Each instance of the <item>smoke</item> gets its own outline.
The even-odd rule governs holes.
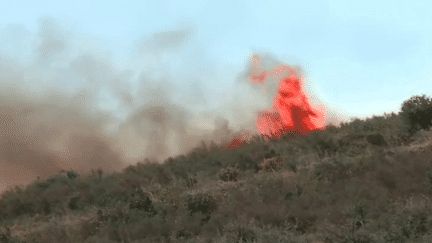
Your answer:
[[[158,79],[153,76],[155,70],[142,71],[135,79],[135,74],[132,70],[119,71],[110,63],[109,56],[96,54],[91,51],[91,47],[80,49],[73,32],[60,28],[56,22],[49,18],[41,18],[39,26],[39,37],[32,47],[34,58],[27,64],[12,57],[0,48],[0,190],[13,185],[29,185],[39,176],[43,178],[57,173],[62,169],[72,169],[82,174],[89,174],[91,170],[101,168],[107,173],[117,172],[130,165],[148,158],[162,163],[166,158],[186,153],[202,143],[200,141],[221,143],[238,133],[246,130],[254,134],[256,116],[259,111],[270,106],[275,95],[275,88],[270,84],[265,94],[243,80],[248,80],[250,66],[237,76],[238,83],[235,90],[228,92],[228,99],[217,107],[198,111],[191,109],[173,98],[179,97],[204,103],[203,99],[207,98],[204,91],[196,89],[191,92],[176,89],[169,70],[163,70],[167,74]],[[193,28],[185,28],[180,30],[157,33],[141,42],[138,46],[137,56],[148,54],[159,58],[166,53],[179,53],[193,36]],[[3,38],[18,44],[28,31],[20,25],[11,25],[2,30]],[[105,109],[103,105],[109,102],[104,100],[101,91],[106,91],[119,101],[114,113]],[[18,50],[22,51],[26,47],[18,46]]]

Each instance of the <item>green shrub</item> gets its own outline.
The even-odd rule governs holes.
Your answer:
[[[387,143],[384,138],[380,133],[371,133],[373,134],[368,134],[366,137],[367,142],[373,145],[378,146],[387,146]]]
[[[67,171],[62,169],[59,173],[59,174],[64,176],[65,178],[74,179],[78,177],[79,175],[78,173],[72,170]]]
[[[186,240],[191,238],[192,237],[192,233],[182,228],[180,229],[176,232],[176,236],[174,237],[178,240],[180,239],[182,240]]]
[[[339,129],[334,125],[332,124],[328,124],[330,125],[324,126],[326,127],[322,130],[325,131],[331,134],[336,134]]]
[[[285,168],[296,173],[297,173],[298,169],[297,167],[297,163],[291,158],[287,161],[286,160],[283,166],[285,166]]]
[[[193,196],[189,195],[186,200],[187,204],[187,210],[189,211],[189,215],[191,216],[196,213],[200,213],[207,217],[202,220],[206,222],[210,219],[210,214],[214,212],[218,207],[217,203],[213,195],[211,195],[207,193],[204,194],[195,195]]]
[[[193,186],[197,184],[197,180],[196,178],[197,174],[196,173],[192,176],[188,175],[188,176],[185,180],[186,185],[188,188],[192,188]]]
[[[316,152],[320,158],[322,158],[327,154],[331,156],[335,155],[338,149],[338,145],[336,141],[335,139],[334,141],[334,136],[327,132],[315,131],[316,132],[312,132],[309,136],[306,136],[304,140],[300,143],[300,147],[304,149],[308,150],[311,152]]]
[[[102,178],[103,172],[102,168],[97,169],[96,172],[93,168],[91,171],[93,177],[97,175],[95,174],[97,174],[99,180]]]
[[[240,155],[237,155],[234,161],[235,163],[235,167],[242,171],[245,171],[255,169],[256,165],[257,166],[255,162],[248,156],[243,154],[238,154]],[[273,151],[274,153],[274,150]]]
[[[204,163],[205,164],[207,168],[205,169],[216,168],[221,168],[222,164],[219,159],[213,158],[209,158],[205,160]]]
[[[226,182],[229,181],[237,181],[239,176],[240,172],[238,169],[231,167],[227,167],[229,168],[224,169],[220,175],[219,173],[219,178],[224,181]]]
[[[353,118],[355,119],[352,119],[348,126],[349,127],[353,129],[355,133],[359,133],[363,131],[364,131],[363,128],[364,121],[363,121],[358,118]]]
[[[265,153],[264,158],[267,159],[272,158],[278,156],[280,156],[280,154],[276,154],[275,150],[273,149],[272,148],[269,152]]]
[[[351,133],[347,132],[349,133],[345,135],[341,138],[337,142],[340,148],[340,153],[342,154],[343,153],[351,157],[353,157],[358,156],[364,154],[365,151],[367,146],[367,142],[365,140],[366,135],[359,133],[353,132]]]
[[[150,216],[154,216],[156,213],[156,211],[154,207],[151,199],[148,193],[144,192],[141,188],[136,188],[131,192],[129,200],[129,208],[131,209],[135,209],[142,210],[149,213]]]
[[[153,180],[163,186],[166,186],[171,184],[173,180],[171,175],[170,172],[164,170],[160,170],[162,171],[157,172],[153,179],[155,179]]]
[[[16,199],[14,200],[9,202],[11,207],[11,211],[10,212],[13,216],[17,217],[25,214],[29,214],[33,215],[35,212],[34,207],[35,209],[35,206],[33,202],[24,201],[23,199]]]
[[[407,126],[407,130],[411,136],[420,130],[423,129],[428,130],[432,125],[432,102],[430,98],[426,98],[426,95],[420,96],[414,96],[407,100],[402,104],[400,115],[402,119]]]
[[[174,158],[170,157],[169,158],[165,160],[163,164],[169,167],[170,167],[176,163],[176,160]]]
[[[11,235],[11,231],[9,227],[2,226],[4,227],[0,228],[0,242],[10,242]]]
[[[337,181],[349,179],[350,164],[347,163],[342,160],[336,158],[332,158],[331,162],[325,163],[319,163],[315,165],[314,174],[316,179],[321,182],[325,181],[329,181],[333,183]]]
[[[426,168],[426,185],[428,188],[430,194],[432,194],[432,168],[428,168],[427,170]]]
[[[175,164],[174,164],[171,170],[172,173],[176,179],[188,180],[190,179],[190,175],[192,175],[205,170],[205,165],[200,161],[193,162],[186,160],[182,160]]]
[[[250,229],[239,226],[238,225],[237,232],[237,241],[238,243],[243,242],[252,242],[256,241],[257,237],[254,231]]]
[[[171,206],[175,211],[178,210],[182,210],[184,205],[183,204],[182,188],[179,187],[175,185],[174,185],[163,188],[158,196],[162,203],[166,205]]]
[[[74,195],[70,198],[68,203],[67,205],[70,210],[73,210],[82,209],[82,204],[80,204],[80,198],[81,198],[79,193],[75,193],[75,195]]]
[[[272,171],[276,171],[281,169],[282,159],[279,157],[274,157],[264,160],[262,167],[262,169],[268,172]]]

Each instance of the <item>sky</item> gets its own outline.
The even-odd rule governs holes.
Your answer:
[[[146,157],[160,160],[187,152],[202,140],[220,139],[231,132],[252,129],[257,112],[270,106],[275,93],[274,84],[262,89],[252,87],[248,81],[253,54],[263,58],[263,67],[271,70],[283,65],[300,67],[304,75],[305,88],[314,103],[324,105],[327,112],[327,123],[337,124],[355,117],[362,119],[400,111],[401,104],[412,96],[432,93],[431,49],[432,39],[432,2],[428,1],[234,1],[126,1],[47,1],[0,0],[0,116],[2,150],[7,152],[0,156],[1,175],[0,187],[14,183],[27,183],[38,175],[51,174],[60,169],[73,168],[80,171],[87,171],[94,167],[101,167],[108,171],[117,171]]]

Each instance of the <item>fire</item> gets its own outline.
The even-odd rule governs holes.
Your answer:
[[[256,128],[259,133],[270,140],[281,138],[283,134],[295,133],[305,135],[313,131],[324,129],[324,124],[326,117],[326,112],[324,106],[312,106],[310,100],[303,88],[303,80],[299,75],[297,69],[286,66],[280,66],[275,70],[268,72],[260,70],[261,59],[257,56],[253,56],[252,64],[253,70],[249,78],[250,82],[254,84],[264,83],[269,77],[276,76],[283,76],[279,80],[278,90],[271,108],[261,111],[256,118]],[[245,139],[235,138],[227,148],[239,147],[245,143]],[[246,133],[240,137],[245,137]]]

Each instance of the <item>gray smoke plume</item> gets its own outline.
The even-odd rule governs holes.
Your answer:
[[[58,23],[49,18],[41,18],[39,25],[39,37],[31,46],[19,45],[30,33],[20,24],[10,25],[0,30],[0,52],[0,191],[17,184],[27,185],[39,177],[44,178],[57,173],[62,169],[72,169],[82,174],[89,174],[91,170],[101,168],[107,173],[115,172],[146,158],[160,162],[169,157],[186,153],[203,142],[225,141],[237,131],[254,128],[255,116],[259,110],[268,106],[269,98],[265,95],[261,95],[248,84],[240,85],[230,93],[230,99],[216,108],[203,109],[199,111],[189,109],[187,105],[177,102],[174,96],[199,106],[206,105],[206,96],[201,87],[205,87],[205,82],[191,90],[176,90],[173,77],[179,78],[165,69],[161,77],[155,77],[155,70],[142,71],[134,81],[139,85],[130,84],[135,74],[130,69],[120,72],[110,64],[109,56],[90,53],[91,45],[83,49],[77,43],[77,35],[60,27]],[[167,53],[179,53],[193,36],[193,28],[182,28],[179,30],[156,33],[138,43],[136,56],[151,55],[157,59]],[[125,116],[120,117],[100,107],[106,102],[101,97],[101,90],[107,91],[118,100],[117,113]],[[33,50],[35,58],[30,60],[28,65],[8,53],[4,48],[8,42],[20,55],[21,60],[26,58],[21,51],[29,49]],[[244,72],[238,78],[245,78]],[[193,83],[201,83],[195,79]]]

